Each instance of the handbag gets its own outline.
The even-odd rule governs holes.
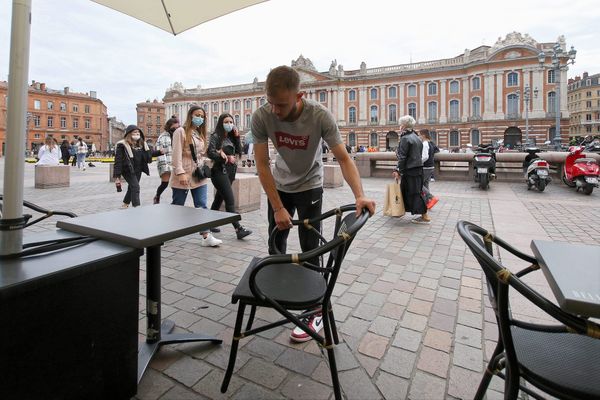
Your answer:
[[[197,158],[194,144],[190,142],[190,148],[193,160],[196,166],[195,170],[192,172],[192,176],[198,181],[212,177],[211,176],[211,170],[209,166],[204,163],[202,166],[198,166],[198,162]]]
[[[405,213],[405,209],[400,187],[398,183],[390,183],[386,186],[386,190],[384,202],[384,215],[394,217],[402,217]]]

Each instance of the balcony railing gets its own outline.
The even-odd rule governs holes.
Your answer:
[[[474,122],[481,121],[482,119],[482,117],[480,116],[472,116],[468,117],[468,119],[469,122]]]
[[[438,123],[438,118],[432,117],[434,118],[431,117],[427,118],[427,123],[434,124]]]
[[[519,113],[507,113],[504,119],[511,120],[521,119],[521,114]]]
[[[451,116],[450,118],[449,116],[448,122],[455,123],[461,122],[460,121],[460,117]]]

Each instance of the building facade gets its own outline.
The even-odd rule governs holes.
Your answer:
[[[114,150],[117,142],[123,139],[125,133],[126,125],[121,121],[117,120],[117,118],[113,116],[108,118],[109,135],[108,150]]]
[[[162,131],[166,120],[171,116],[165,117],[165,105],[156,99],[152,101],[148,100],[136,104],[137,120],[137,126],[144,131],[147,142],[151,145],[156,142],[156,140]]]
[[[588,135],[600,135],[600,74],[590,75],[586,71],[582,77],[578,76],[568,81],[568,108],[570,115],[570,136],[575,137],[580,137]]]
[[[480,46],[453,58],[390,66],[368,68],[364,61],[357,70],[346,70],[334,60],[327,71],[319,72],[308,58],[301,56],[291,64],[301,75],[301,87],[307,98],[317,101],[333,113],[345,142],[351,146],[375,147],[379,150],[394,150],[398,143],[399,129],[398,120],[401,115],[412,115],[417,121],[419,129],[428,128],[440,148],[455,150],[470,143],[474,145],[503,139],[508,147],[519,145],[525,139],[526,113],[529,124],[529,137],[539,143],[554,138],[556,82],[561,82],[561,134],[564,142],[568,138],[567,81],[567,55],[560,59],[562,68],[560,77],[556,77],[550,67],[550,56],[546,57],[543,65],[537,60],[541,51],[548,55],[555,43],[538,43],[528,35],[514,32],[499,40],[492,46]],[[177,82],[167,90],[164,99],[166,115],[184,116],[191,104],[200,104],[208,113],[208,128],[212,130],[220,113],[229,111],[234,117],[235,123],[244,133],[250,128],[251,114],[266,101],[264,83],[255,78],[253,83],[206,89],[200,87],[187,89]],[[526,102],[522,94],[526,86],[538,94]],[[560,36],[557,43],[566,51],[565,38]],[[529,107],[525,113],[526,103]]]
[[[48,135],[55,138],[59,144],[64,140],[71,142],[80,136],[90,147],[93,143],[98,151],[106,150],[108,143],[108,132],[107,109],[101,100],[97,98],[94,90],[87,93],[72,93],[67,86],[62,90],[54,90],[46,87],[44,83],[33,81],[28,90],[26,149],[30,154],[35,154]],[[8,84],[3,81],[0,85],[0,155],[4,155],[6,143]]]

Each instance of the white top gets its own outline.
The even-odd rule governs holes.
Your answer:
[[[35,165],[59,165],[59,155],[60,151],[58,146],[55,146],[51,151],[45,144],[38,150],[38,156],[39,160]]]
[[[422,163],[426,163],[424,162],[427,161],[429,157],[429,141],[423,141],[422,154]]]

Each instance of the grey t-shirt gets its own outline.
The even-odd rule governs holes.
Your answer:
[[[252,125],[251,130],[256,144],[265,144],[270,138],[278,153],[275,160],[274,177],[277,189],[284,192],[294,193],[322,187],[323,181],[323,169],[321,140],[323,139],[331,148],[342,143],[341,136],[332,114],[317,102],[303,98],[303,111],[297,120],[293,122],[280,121],[271,111],[271,106],[267,103],[259,108],[252,116]]]

